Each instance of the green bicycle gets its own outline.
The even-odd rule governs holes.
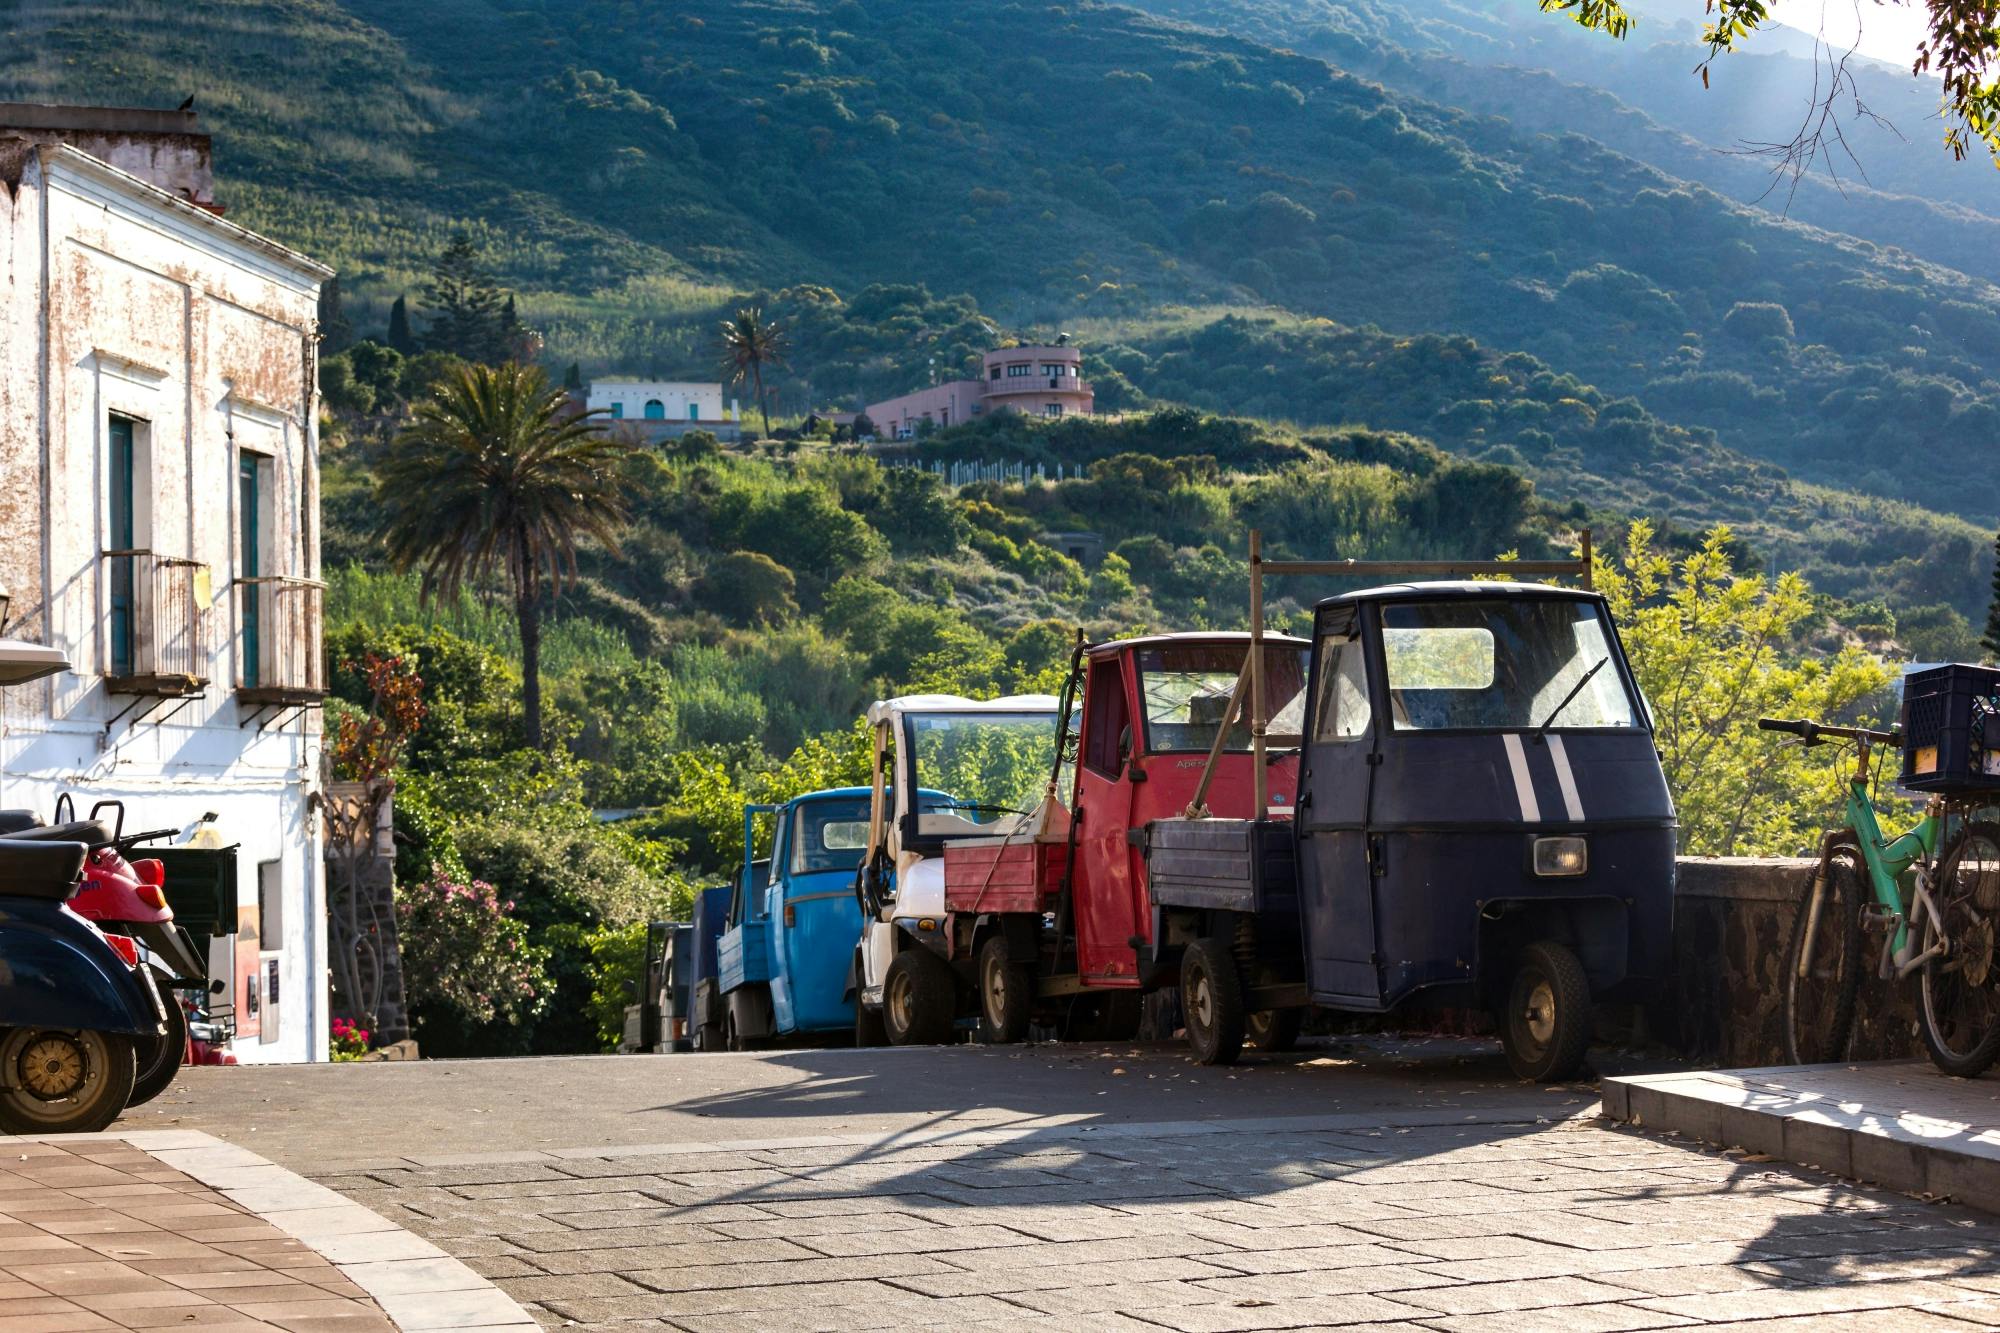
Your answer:
[[[1996,926],[2000,924],[2000,824],[1975,820],[1982,804],[1931,795],[1918,825],[1892,838],[1882,834],[1872,797],[1876,746],[1899,746],[1901,732],[1830,726],[1802,720],[1761,719],[1760,729],[1797,735],[1807,746],[1850,740],[1856,747],[1856,766],[1844,793],[1844,824],[1825,834],[1809,889],[1796,915],[1782,971],[1786,1052],[1793,1064],[1839,1061],[1852,1032],[1864,959],[1864,934],[1871,929],[1884,933],[1874,968],[1884,980],[1920,975],[1919,1029],[1932,1062],[1949,1074],[1973,1078],[2000,1058],[2000,959],[1996,957]]]

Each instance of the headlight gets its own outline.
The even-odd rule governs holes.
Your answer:
[[[1542,837],[1535,840],[1533,846],[1533,867],[1535,875],[1547,877],[1576,877],[1586,873],[1588,866],[1587,844],[1583,837]]]

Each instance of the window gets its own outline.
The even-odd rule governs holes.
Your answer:
[[[1056,418],[1064,415],[1064,408],[1061,402],[1049,402],[1044,405],[1043,413],[1045,417]]]
[[[841,801],[814,801],[799,807],[795,817],[790,860],[792,874],[832,871],[852,872],[858,868],[867,844],[869,804],[866,797]]]
[[[610,405],[610,415],[611,419],[616,420],[623,419],[624,413],[623,403],[620,401],[613,401]]]
[[[129,554],[136,548],[135,423],[127,418],[114,416],[109,419],[109,517],[108,548],[119,553],[110,558],[110,674],[119,677],[131,676],[135,672],[136,602],[135,555]]]
[[[1007,376],[1012,377],[1026,377],[1030,375],[1033,368],[1031,363],[1016,363],[1007,365]]]
[[[699,403],[691,400],[688,405],[688,421],[701,421]]]
[[[1495,730],[1533,729],[1548,724],[1563,728],[1628,728],[1640,726],[1612,644],[1594,602],[1552,597],[1495,598],[1389,604],[1382,611],[1383,653],[1394,726],[1400,730],[1457,728]]]
[[[644,405],[643,410],[643,419],[648,420],[664,420],[666,415],[664,403],[658,399],[648,399]]]
[[[1084,746],[1084,766],[1104,775],[1116,775],[1131,749],[1132,740],[1125,693],[1118,662],[1114,660],[1090,663],[1086,695],[1089,702],[1090,720]]]
[[[1149,752],[1207,752],[1211,749],[1246,660],[1246,646],[1222,644],[1168,646],[1138,650],[1135,659]],[[1294,748],[1300,743],[1308,649],[1268,644],[1264,651],[1266,703],[1271,712],[1266,741],[1274,749]],[[1230,732],[1224,748],[1238,752],[1251,749],[1248,698]]]
[[[1318,693],[1315,702],[1314,740],[1319,741],[1344,741],[1367,735],[1372,717],[1367,691],[1364,654],[1358,637],[1341,638],[1328,636],[1320,641]]]
[[[261,508],[264,491],[264,460],[255,454],[242,450],[239,454],[238,483],[238,570],[242,585],[242,650],[241,685],[248,690],[258,688],[262,681],[262,642],[264,586],[260,581],[263,571],[262,549],[264,524]]]
[[[995,365],[990,368],[989,378],[992,380],[999,380],[1002,376],[1002,369],[999,365]]]

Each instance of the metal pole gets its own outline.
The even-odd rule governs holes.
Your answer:
[[[1583,590],[1593,591],[1593,536],[1590,528],[1586,527],[1580,532],[1581,577]]]
[[[1261,531],[1254,529],[1249,533],[1250,591],[1250,632],[1249,667],[1251,688],[1254,818],[1260,822],[1266,817],[1268,804],[1266,764],[1266,726],[1263,653],[1263,612]]]

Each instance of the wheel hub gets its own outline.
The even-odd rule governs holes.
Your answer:
[[[73,1038],[57,1033],[46,1033],[33,1038],[19,1057],[18,1068],[21,1085],[32,1095],[41,1100],[54,1101],[75,1095],[86,1081],[88,1066],[82,1051]]]
[[[1538,980],[1530,993],[1524,1014],[1527,1031],[1536,1044],[1545,1045],[1553,1038],[1555,1026],[1555,998],[1553,988],[1547,980]]]
[[[1206,975],[1197,978],[1192,994],[1190,1007],[1192,1015],[1200,1026],[1205,1029],[1210,1025],[1212,1000]]]

